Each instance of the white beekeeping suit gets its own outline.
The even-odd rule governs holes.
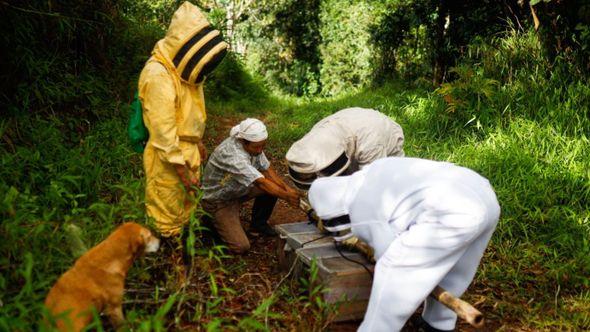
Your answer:
[[[376,269],[369,304],[360,331],[399,331],[421,302],[426,300],[423,319],[433,327],[442,330],[454,330],[457,314],[427,296],[438,284],[457,297],[461,296],[472,280],[480,260],[498,221],[500,210],[495,194],[488,181],[472,170],[448,163],[412,158],[397,158],[393,157],[378,160],[350,176],[320,178],[314,181],[309,192],[310,203],[327,228],[335,225],[330,223],[338,220],[338,231],[346,225],[339,216],[348,216],[352,233],[375,249]]]
[[[351,174],[377,159],[392,156],[404,156],[403,148],[404,136],[401,126],[387,116],[375,110],[360,108],[348,108],[337,112],[321,120],[302,138],[293,144],[287,153],[286,158],[289,165],[289,175],[300,188],[307,189],[313,180],[319,176],[334,176],[344,173]]]

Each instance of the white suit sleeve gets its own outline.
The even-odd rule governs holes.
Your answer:
[[[149,132],[150,137],[149,142],[158,150],[158,154],[161,160],[175,164],[185,164],[184,158],[181,150],[179,146],[179,138],[177,134],[176,115],[175,98],[176,100],[176,91],[173,80],[167,73],[165,69],[161,67],[161,70],[154,70],[153,74],[145,80],[139,87],[139,93],[142,104],[144,121]]]

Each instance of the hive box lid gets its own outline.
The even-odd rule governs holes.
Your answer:
[[[304,221],[306,222],[301,222],[275,225],[274,227],[277,232],[281,235],[285,236],[289,234],[315,233],[320,234],[316,226],[312,222]]]

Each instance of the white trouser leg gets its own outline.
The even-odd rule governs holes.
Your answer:
[[[495,227],[492,227],[477,237],[456,264],[442,280],[438,285],[458,297],[462,295],[468,287],[476,273],[481,258],[494,231]],[[454,312],[439,302],[430,297],[427,297],[422,317],[433,327],[443,330],[451,330],[455,327],[457,316]]]
[[[477,200],[477,208],[461,206],[451,209],[447,203],[445,211],[434,211],[428,217],[414,225],[395,239],[381,258],[377,261],[369,305],[363,322],[358,331],[399,331],[420,304],[428,295],[447,275],[461,261],[448,280],[448,285],[464,291],[471,281],[483,252],[495,227],[498,213],[489,213],[490,205]],[[438,318],[432,321],[441,328],[452,329],[456,318],[448,318],[444,315],[444,324],[439,325]],[[455,192],[451,201],[465,203],[466,199],[457,199],[461,193]],[[428,309],[435,316],[445,310]],[[449,213],[452,209],[457,213]]]

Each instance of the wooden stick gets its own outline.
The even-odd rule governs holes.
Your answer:
[[[540,22],[533,6],[532,4],[531,6],[529,1],[529,6],[532,14],[534,23],[534,27],[535,31],[538,31],[540,24]]]
[[[432,297],[455,312],[458,316],[466,321],[474,327],[478,328],[482,328],[484,325],[484,317],[482,313],[476,309],[470,304],[456,297],[444,289],[439,286],[435,286],[437,287],[431,292],[430,296]]]

